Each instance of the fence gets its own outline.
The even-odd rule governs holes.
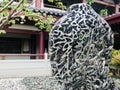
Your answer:
[[[49,57],[48,53],[43,53],[45,54],[0,54],[0,59],[2,60],[13,59],[11,60],[16,59],[49,59]]]

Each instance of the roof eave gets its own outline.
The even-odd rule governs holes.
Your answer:
[[[110,25],[113,24],[120,23],[120,14],[116,14],[109,16],[105,18],[104,18]]]
[[[35,12],[39,12],[53,15],[58,16],[62,16],[66,14],[66,11],[58,9],[52,8],[42,7],[44,8],[37,8],[33,7],[35,8],[31,7],[29,8],[35,11]]]

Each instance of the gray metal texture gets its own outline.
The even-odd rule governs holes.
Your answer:
[[[49,45],[50,54],[50,58],[52,69],[53,75],[63,87],[62,90],[119,90],[116,86],[114,82],[109,75],[109,64],[112,50],[113,46],[113,34],[110,27],[106,21],[102,18],[88,5],[83,3],[84,4],[75,4],[69,7],[66,15],[61,18],[55,25],[52,30],[50,34]]]

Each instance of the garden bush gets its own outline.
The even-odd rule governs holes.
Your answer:
[[[120,50],[117,50],[113,49],[112,54],[110,65],[112,66],[116,66],[120,67]]]

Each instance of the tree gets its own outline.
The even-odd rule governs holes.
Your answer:
[[[48,0],[49,2],[54,3],[55,3],[56,6],[64,10],[66,10],[66,6],[63,4],[62,0]]]
[[[14,0],[9,1],[5,0],[4,2],[3,0],[2,7],[0,7],[0,30],[1,28],[0,33],[3,33],[4,35],[5,31],[4,29],[9,27],[11,25],[16,24],[16,22],[20,22],[22,21],[23,23],[26,22],[25,17],[29,17],[27,18],[31,21],[34,21],[35,22],[35,26],[39,28],[40,30],[44,30],[42,29],[49,31],[51,29],[52,25],[52,22],[53,24],[56,20],[52,15],[48,15],[40,13],[37,13],[31,10],[28,5],[26,0],[22,0],[17,3],[14,2]]]
[[[16,24],[16,22],[20,22],[22,23],[26,22],[25,17],[28,17],[29,20],[35,22],[35,24],[33,24],[41,30],[44,30],[42,29],[49,31],[50,31],[52,27],[52,23],[53,23],[57,20],[51,15],[46,15],[44,12],[44,14],[32,11],[29,7],[29,5],[28,5],[26,0],[21,0],[17,3],[14,2],[14,0],[8,1],[10,0],[4,0],[2,3],[2,7],[0,7],[0,33],[4,33],[2,34],[7,33],[4,30],[4,29],[9,27],[11,25]],[[53,3],[58,7],[64,10],[66,10],[66,6],[64,5],[62,0],[47,0],[52,3]],[[106,16],[107,14],[107,9],[102,9],[100,12],[100,14]],[[92,4],[94,3],[94,0],[86,0],[87,3],[91,5]]]

